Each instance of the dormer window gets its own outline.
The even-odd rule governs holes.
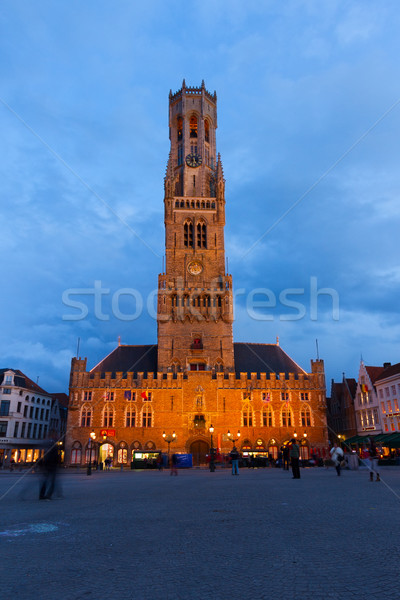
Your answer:
[[[197,138],[198,136],[198,127],[197,118],[194,116],[193,115],[190,119],[190,138]]]
[[[5,375],[5,384],[8,385],[12,385],[13,383],[13,375],[7,374],[9,375]]]

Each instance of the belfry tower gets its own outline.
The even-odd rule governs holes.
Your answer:
[[[158,304],[158,371],[201,371],[205,370],[234,371],[234,361],[232,325],[233,319],[232,278],[225,271],[224,229],[225,223],[225,184],[220,156],[216,154],[217,97],[205,90],[204,80],[200,88],[186,87],[185,79],[179,92],[169,94],[169,113],[170,151],[165,180],[165,230],[166,264],[165,273],[159,275]]]

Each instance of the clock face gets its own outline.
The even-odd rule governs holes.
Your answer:
[[[188,154],[186,157],[186,164],[190,167],[197,167],[201,165],[202,163],[202,159],[200,155],[196,154]]]
[[[187,266],[188,272],[193,275],[200,275],[203,270],[203,266],[201,262],[197,260],[192,260],[194,261],[189,262]]]

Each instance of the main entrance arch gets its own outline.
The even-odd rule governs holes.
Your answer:
[[[198,440],[193,442],[190,446],[190,453],[192,454],[193,466],[198,466],[206,463],[206,456],[209,451],[209,444],[202,440]]]

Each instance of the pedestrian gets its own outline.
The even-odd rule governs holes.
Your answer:
[[[344,454],[342,448],[335,442],[333,446],[330,451],[332,461],[333,461],[338,477],[341,473],[341,462],[342,462],[344,458]]]
[[[299,459],[300,455],[300,449],[295,438],[294,437],[291,441],[290,450],[290,457],[292,469],[293,479],[300,479]]]
[[[232,464],[232,475],[239,475],[239,453],[234,445],[231,452],[230,451],[230,456]]]
[[[44,500],[50,500],[54,491],[56,479],[57,470],[59,462],[59,457],[57,444],[51,441],[51,444],[40,461],[40,466],[42,471],[42,475],[39,495],[39,499]]]
[[[379,461],[378,453],[376,447],[376,446],[373,440],[371,440],[370,445],[369,453],[370,467],[370,481],[373,481],[373,474],[375,473],[376,477],[376,481],[380,481],[380,476],[378,470],[378,459]]]
[[[158,471],[162,471],[163,467],[163,458],[161,453],[159,453],[156,460]]]
[[[177,454],[174,453],[171,458],[170,463],[170,473],[171,477],[173,475],[177,476],[178,475],[177,466],[178,459],[177,458]]]
[[[289,446],[290,445],[286,444],[281,449],[283,461],[283,469],[285,470],[289,470],[289,453],[290,451]]]
[[[370,473],[370,481],[374,480],[373,479],[373,473],[371,469],[370,455],[369,450],[366,444],[364,442],[361,452],[361,458],[363,463],[368,469]]]

